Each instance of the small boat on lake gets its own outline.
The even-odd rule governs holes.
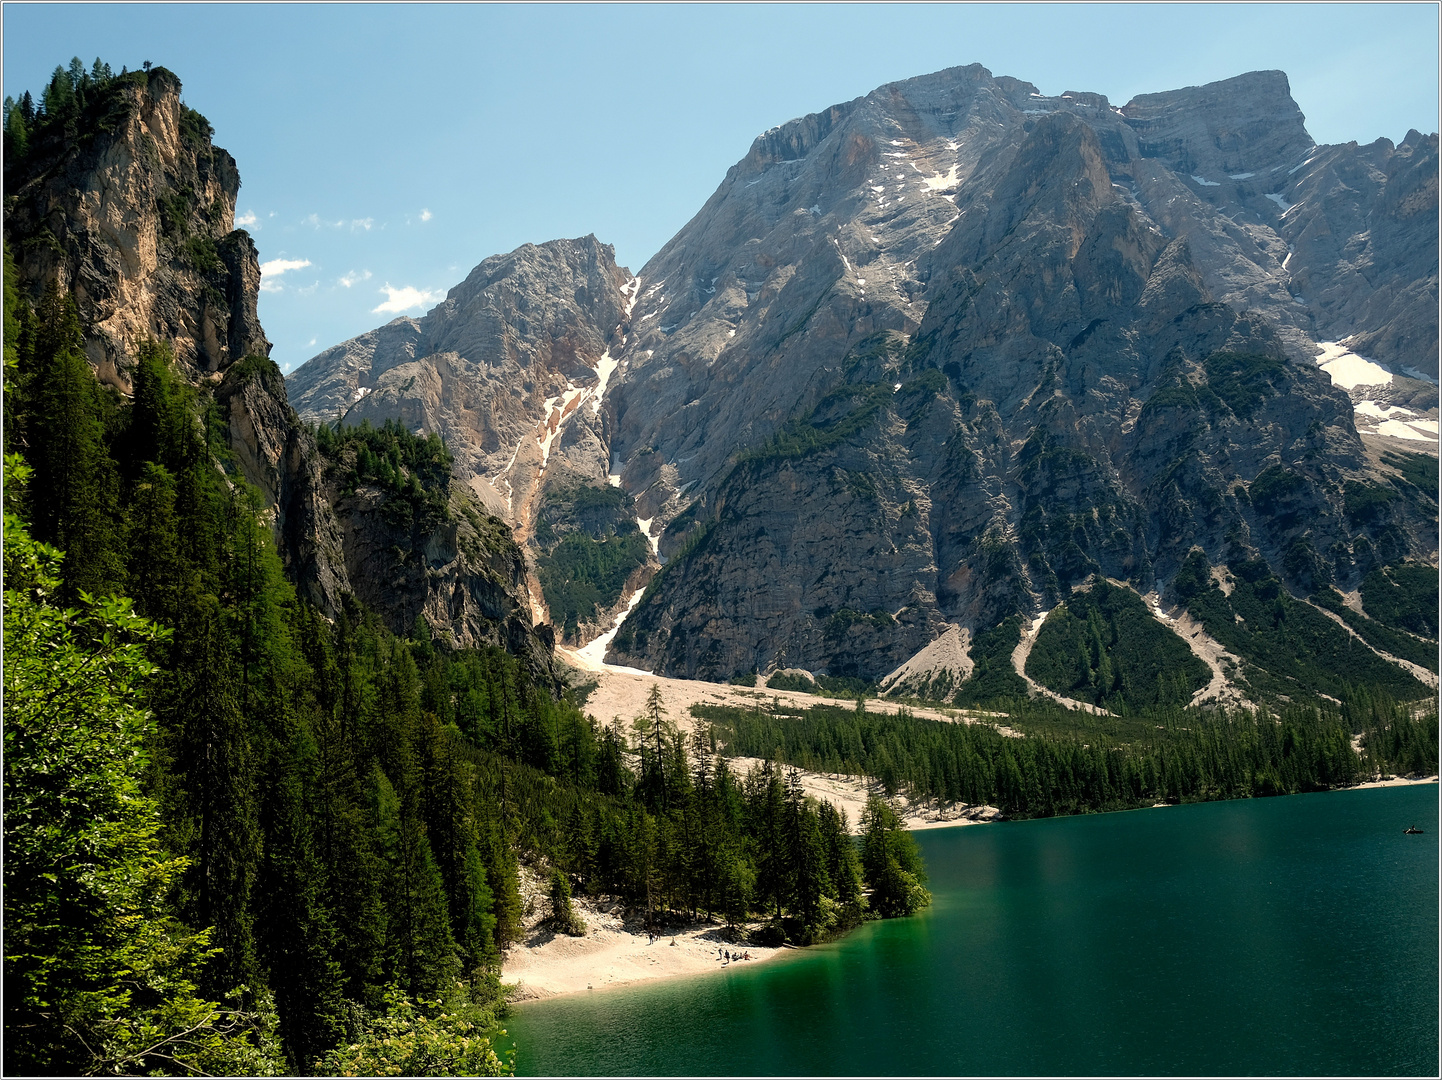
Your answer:
[[[1423,834],[1425,831],[1414,826],[1404,829],[1404,834]]]

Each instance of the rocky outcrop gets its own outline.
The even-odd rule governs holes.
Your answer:
[[[456,459],[455,473],[491,510],[527,531],[548,485],[605,484],[609,457],[602,404],[613,363],[609,351],[624,342],[629,272],[615,265],[613,249],[590,237],[522,247],[484,261],[435,308],[420,319],[403,318],[320,353],[290,376],[290,389],[300,415],[311,423],[402,420],[408,428],[440,433]]]
[[[248,355],[268,355],[270,348],[255,312],[260,270],[249,234],[232,229],[240,177],[233,157],[211,143],[209,123],[181,102],[181,82],[163,67],[116,78],[87,109],[83,133],[49,130],[49,138],[13,164],[7,160],[5,234],[15,251],[25,284],[35,296],[56,279],[75,296],[86,332],[86,349],[100,379],[127,391],[129,367],[138,342],[148,337],[172,342],[178,359],[197,381]]]
[[[218,408],[238,474],[258,490],[285,566],[301,594],[329,617],[339,612],[347,594],[356,595],[402,634],[422,615],[436,635],[458,646],[501,645],[521,658],[544,683],[557,685],[550,631],[532,624],[523,557],[503,524],[488,515],[468,490],[453,490],[446,520],[423,529],[398,525],[380,491],[340,492],[311,431],[290,406],[287,390],[256,314],[260,274],[256,250],[247,232],[232,229],[239,174],[232,156],[212,144],[210,124],[182,103],[179,79],[160,67],[94,85],[84,109],[69,124],[50,123],[23,157],[5,162],[5,231],[26,289],[37,298],[53,280],[75,295],[85,336],[85,346],[100,379],[126,394],[134,351],[147,338],[170,343],[183,376]]]
[[[1210,282],[1220,280],[1235,301],[1244,282],[1202,262],[1222,248],[1167,229],[1117,176],[1121,151],[1134,170],[1151,169],[1126,116],[1095,100],[1038,101],[1028,89],[1011,141],[959,168],[958,219],[913,260],[926,308],[914,328],[904,321],[869,335],[806,339],[812,323],[775,339],[771,364],[801,406],[780,416],[771,435],[725,461],[709,450],[716,476],[694,472],[730,408],[713,377],[696,392],[695,421],[665,421],[648,406],[682,377],[674,346],[638,323],[632,348],[659,346],[644,365],[631,353],[618,398],[617,441],[636,423],[670,461],[627,464],[627,487],[651,483],[653,505],[667,506],[657,488],[700,497],[693,543],[677,552],[614,640],[620,662],[713,678],[762,667],[775,655],[815,671],[876,677],[897,666],[950,623],[981,629],[1052,606],[1092,572],[1131,582],[1144,592],[1171,575],[1194,544],[1216,554],[1261,553],[1302,593],[1375,564],[1378,548],[1436,551],[1436,515],[1423,505],[1390,505],[1386,525],[1348,515],[1347,486],[1373,481],[1347,398],[1297,345],[1296,328],[1270,316],[1267,288],[1254,290],[1247,310],[1220,300]],[[847,256],[824,301],[845,290],[855,293],[849,332],[885,303],[887,317],[900,317],[895,300],[861,310],[861,273]],[[737,357],[744,393],[770,393],[751,351]],[[972,73],[1002,116],[1016,88]],[[887,87],[850,112],[831,138],[891,97]],[[1294,129],[1266,130],[1267,154],[1298,142]],[[1167,145],[1175,155],[1195,123],[1188,121]],[[641,274],[643,313],[650,265]]]

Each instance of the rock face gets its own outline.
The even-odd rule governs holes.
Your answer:
[[[550,634],[531,625],[522,554],[501,524],[483,512],[471,491],[454,488],[449,521],[425,530],[397,528],[383,512],[386,496],[376,490],[343,497],[310,431],[294,411],[256,315],[260,274],[254,245],[246,232],[232,229],[239,174],[232,156],[212,144],[210,124],[180,101],[180,80],[159,68],[114,79],[99,89],[72,131],[55,130],[17,161],[7,160],[5,233],[27,292],[37,298],[53,280],[74,293],[80,312],[86,348],[100,379],[127,393],[134,349],[147,337],[171,343],[183,376],[219,407],[239,475],[257,488],[271,513],[282,561],[302,594],[330,617],[352,592],[405,633],[422,614],[435,633],[459,645],[499,644],[525,659],[535,673],[553,679]]]
[[[1380,313],[1367,330],[1428,325],[1406,362],[1435,373],[1436,245],[1386,257],[1400,288],[1350,287],[1347,303],[1298,303],[1284,234],[1309,212],[1294,240],[1332,231],[1355,239],[1313,244],[1310,273],[1341,283],[1391,184],[1383,175],[1351,211],[1301,194],[1355,149],[1314,147],[1278,73],[1263,73],[1112,107],[1098,94],[1043,98],[1030,86],[968,67],[901,83],[763,135],[698,216],[642,270],[636,316],[619,375],[613,445],[626,487],[673,523],[661,548],[674,557],[614,639],[619,662],[714,678],[782,662],[834,674],[880,677],[953,623],[977,630],[1051,605],[1095,571],[1150,589],[1169,578],[1194,544],[1218,561],[1242,552],[1262,553],[1299,592],[1333,579],[1347,585],[1378,559],[1436,552],[1435,507],[1395,505],[1386,524],[1348,517],[1346,486],[1378,482],[1355,431],[1350,402],[1313,363],[1314,341],[1363,332],[1363,311]],[[1383,153],[1401,176],[1435,150],[1436,138]],[[1422,194],[1409,205],[1421,221],[1437,207]]]
[[[523,247],[483,262],[435,308],[419,320],[403,318],[322,352],[290,377],[291,395],[302,418],[312,423],[402,420],[408,428],[440,433],[456,458],[456,476],[495,512],[526,530],[539,507],[537,498],[547,484],[606,483],[608,456],[602,406],[608,378],[615,365],[608,350],[621,347],[628,303],[625,292],[632,275],[614,263],[614,249],[590,237]]]
[[[146,337],[170,341],[194,380],[219,371],[245,355],[268,355],[270,348],[255,312],[260,271],[253,242],[243,230],[232,231],[240,177],[233,157],[211,144],[209,124],[180,101],[181,82],[167,70],[158,68],[116,80],[87,117],[97,130],[67,143],[59,132],[6,171],[5,235],[15,249],[24,280],[36,293],[55,278],[75,295],[87,333],[86,349],[101,379],[128,391],[128,370],[136,345]]]
[[[399,320],[318,356],[290,378],[307,417],[390,418],[443,433],[458,452],[458,474],[529,541],[547,490],[620,481],[665,565],[614,638],[610,659],[673,674],[716,679],[780,666],[873,679],[893,670],[953,625],[974,633],[1051,606],[1097,572],[1147,591],[1165,586],[1194,546],[1214,561],[1259,554],[1299,593],[1333,580],[1345,589],[1389,559],[1436,556],[1436,504],[1426,497],[1359,498],[1400,478],[1396,460],[1363,447],[1348,396],[1316,364],[1346,344],[1403,375],[1366,400],[1381,417],[1392,403],[1434,416],[1437,361],[1437,137],[1412,133],[1399,145],[1317,147],[1280,72],[1260,72],[1112,106],[1103,95],[1072,91],[1055,98],[974,65],[897,83],[762,134],[701,210],[632,280],[595,241],[560,241],[489,260],[423,320]]]

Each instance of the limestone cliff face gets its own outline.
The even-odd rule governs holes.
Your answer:
[[[128,390],[128,370],[136,345],[146,337],[170,341],[195,380],[220,371],[245,355],[268,355],[270,348],[255,312],[260,272],[254,246],[246,232],[232,230],[240,176],[232,156],[211,144],[209,124],[180,101],[180,80],[163,68],[119,78],[88,112],[86,130],[67,140],[60,132],[5,172],[5,233],[15,249],[25,281],[35,293],[56,278],[75,295],[87,333],[86,349],[101,379]]]
[[[350,592],[377,610],[395,630],[407,633],[420,613],[438,635],[462,646],[490,643],[506,646],[546,680],[554,680],[550,635],[531,625],[521,550],[467,491],[454,492],[449,522],[428,530],[400,529],[383,513],[385,497],[376,491],[344,497],[335,488],[314,437],[289,404],[287,391],[256,314],[260,275],[255,246],[246,232],[232,229],[239,174],[232,156],[212,144],[209,123],[181,102],[179,79],[159,68],[107,82],[68,129],[52,124],[21,160],[5,162],[5,236],[16,257],[24,286],[36,298],[53,280],[76,296],[89,355],[99,378],[126,393],[135,348],[148,337],[171,343],[183,376],[219,407],[239,475],[257,488],[271,513],[278,549],[300,592],[328,616],[337,613]]]
[[[409,428],[441,433],[456,459],[456,475],[492,510],[526,532],[532,523],[543,488],[551,484],[605,483],[610,456],[601,404],[613,365],[609,350],[623,344],[630,273],[615,265],[613,249],[591,237],[526,246],[483,262],[435,308],[420,319],[403,318],[321,353],[291,375],[289,385],[299,413],[311,423],[402,420]]]
[[[956,217],[907,266],[920,290],[861,301],[862,279],[892,281],[883,244],[863,272],[849,254],[819,304],[788,307],[768,365],[758,365],[757,346],[738,354],[735,393],[716,389],[726,371],[701,379],[682,338],[699,339],[715,316],[703,309],[666,336],[637,321],[617,396],[617,443],[636,432],[659,453],[631,459],[622,477],[697,501],[672,527],[671,561],[614,639],[618,661],[711,678],[781,663],[867,678],[885,674],[952,623],[978,629],[1050,606],[1095,571],[1150,589],[1167,581],[1194,544],[1218,561],[1239,553],[1261,553],[1303,594],[1330,580],[1349,587],[1380,559],[1436,552],[1435,505],[1391,505],[1383,522],[1348,515],[1347,486],[1382,481],[1355,431],[1350,401],[1310,359],[1307,329],[1282,285],[1263,273],[1169,164],[1142,154],[1172,153],[1176,168],[1245,171],[1262,159],[1314,152],[1295,111],[1267,106],[1279,78],[1244,80],[1241,89],[1264,100],[1211,108],[1237,88],[1205,88],[1114,110],[1096,95],[1069,94],[1056,101],[974,71],[965,76],[1010,130],[979,122],[946,133],[945,152],[983,139],[990,149],[957,163]],[[873,139],[876,237],[895,222],[917,229],[927,208],[884,207],[886,154],[909,156],[905,120],[948,113],[895,106],[905,83],[855,104],[828,134],[866,156],[847,130],[874,109],[895,123]],[[727,431],[762,432],[767,412],[751,412],[749,430],[727,426],[734,399],[783,392],[797,404],[739,454]],[[699,219],[641,273],[642,319],[653,265],[695,260],[708,224]],[[843,336],[810,336],[813,321],[844,291],[856,305]],[[1150,214],[1146,185],[1156,205],[1196,204],[1191,220]],[[853,183],[822,142],[814,152],[842,184]],[[732,176],[725,204],[763,181]],[[653,403],[684,383],[688,404],[665,401],[670,420]],[[959,72],[916,81],[958,92]],[[793,148],[826,126],[806,122]],[[798,178],[812,165],[787,165]]]

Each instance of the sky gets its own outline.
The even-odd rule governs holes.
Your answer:
[[[694,215],[761,131],[866,93],[885,83],[971,62],[1032,82],[1048,96],[1072,89],[1104,93],[1117,105],[1143,93],[1199,84],[1258,69],[1282,69],[1318,142],[1401,140],[1409,129],[1438,131],[1438,8],[1435,4],[801,5],[558,5],[4,4],[4,94],[40,91],[54,67],[73,56],[136,68],[149,59],[181,77],[186,104],[206,115],[242,173],[236,225],[252,231],[265,270],[259,311],[277,362],[287,373],[325,348],[403,315],[422,315],[484,258],[527,243],[592,234],[615,246],[617,261],[635,271]]]

